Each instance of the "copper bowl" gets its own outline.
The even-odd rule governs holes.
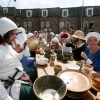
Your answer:
[[[41,95],[45,90],[49,89],[53,89],[57,91],[61,86],[64,85],[64,86],[63,86],[61,90],[58,92],[59,96],[59,100],[61,100],[66,94],[67,90],[66,85],[65,85],[64,84],[66,83],[62,82],[64,81],[59,78],[53,75],[44,75],[46,76],[42,76],[36,79],[33,85],[33,89],[36,96],[41,100],[43,100]]]
[[[100,90],[100,73],[93,73],[89,76],[91,76],[92,82],[93,87],[98,88],[96,89]]]

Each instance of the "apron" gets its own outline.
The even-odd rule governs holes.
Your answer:
[[[26,84],[22,83],[20,89],[20,93],[19,100],[38,100],[35,94],[34,93],[33,88],[33,84],[37,77],[37,71],[34,67],[34,69],[26,68],[28,67],[23,67],[26,72],[29,76],[32,81],[33,82],[32,83],[28,84]]]
[[[68,47],[64,44],[66,43],[63,43],[62,50],[62,52],[67,52],[72,53],[72,48],[70,47]]]

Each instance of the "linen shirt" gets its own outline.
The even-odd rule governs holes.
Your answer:
[[[19,72],[15,78],[16,79],[18,79],[23,73],[23,68],[20,62],[20,60],[23,56],[23,52],[21,53],[16,53],[15,49],[14,51],[13,49],[10,45],[6,44],[4,45],[0,45],[0,79],[1,81],[1,79],[6,80],[7,80],[9,76],[12,77],[16,71],[15,67],[16,68],[17,68],[22,72]],[[4,84],[0,81],[0,95],[0,100],[12,100],[12,99],[7,92],[7,91],[3,85]]]

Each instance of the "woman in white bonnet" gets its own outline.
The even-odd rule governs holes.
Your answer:
[[[51,46],[51,50],[52,49],[62,50],[62,47],[57,37],[55,37],[50,41],[52,42]]]
[[[34,70],[33,74],[34,78],[35,78],[34,80],[30,80],[33,79],[29,76],[31,75],[26,74],[26,73],[23,68],[21,62],[20,64],[20,59],[22,59],[23,55],[23,51],[22,51],[19,53],[18,53],[13,49],[11,45],[12,45],[12,40],[13,42],[16,37],[17,29],[18,29],[15,23],[11,20],[5,17],[1,18],[0,19],[0,33],[1,37],[0,44],[0,100],[33,100],[31,99],[36,100],[36,97],[33,91],[33,89],[31,81],[33,82],[36,78],[35,77],[36,72]]]
[[[88,33],[86,37],[86,41],[88,45],[84,51],[84,52],[81,53],[81,56],[85,59],[87,64],[89,64],[93,65],[94,69],[93,70],[97,72],[100,72],[100,46],[99,48],[98,44],[100,40],[100,34],[96,32],[91,32],[89,33]]]
[[[26,45],[26,41],[27,41],[27,36],[25,32],[25,29],[23,27],[19,27],[17,31],[17,35],[16,36],[17,39],[16,40],[19,41],[19,43],[24,48],[24,46],[25,46],[25,49],[24,50],[23,58],[21,59],[21,62],[24,67],[32,68],[33,69],[34,68],[34,61],[35,61],[35,58],[34,57],[30,57],[30,50],[29,50],[29,47]],[[31,33],[32,35],[34,35]],[[25,45],[26,45],[26,46]]]

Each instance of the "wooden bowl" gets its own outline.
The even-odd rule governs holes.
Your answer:
[[[93,73],[89,76],[91,76],[92,82],[93,87],[98,88],[96,89],[100,90],[100,73]]]

